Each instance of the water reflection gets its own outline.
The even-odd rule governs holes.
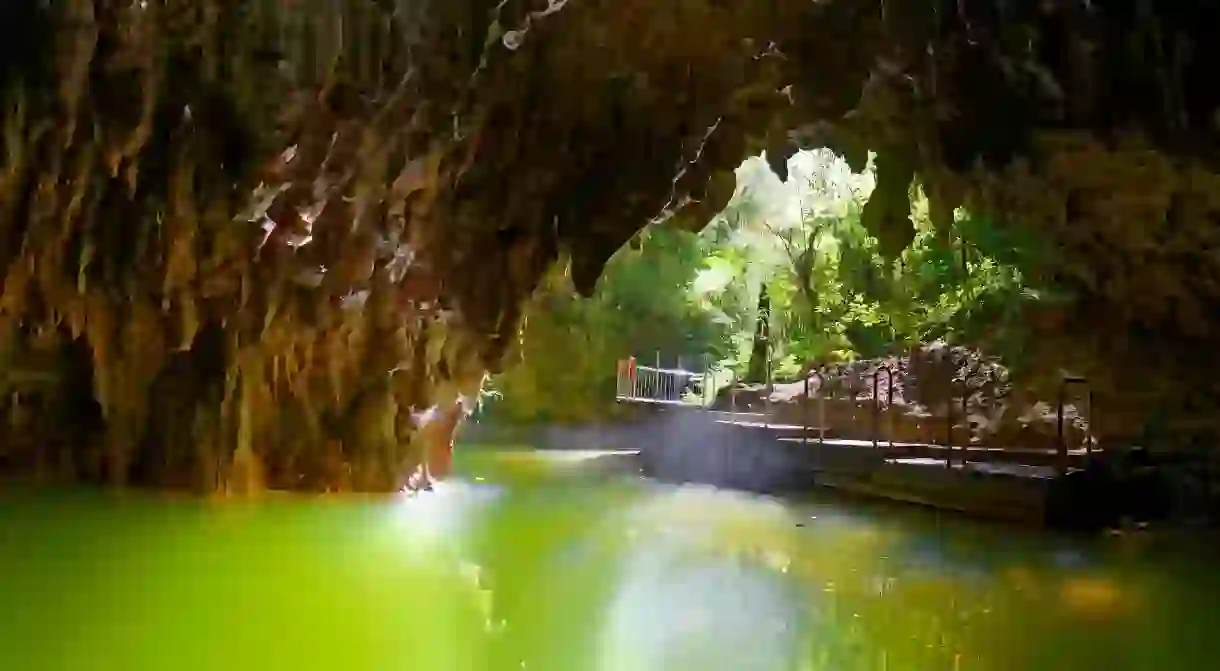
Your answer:
[[[671,544],[657,552],[632,552],[620,576],[621,583],[609,605],[607,621],[599,635],[598,668],[608,671],[638,671],[644,669],[706,669],[710,671],[746,669],[785,669],[789,661],[798,657],[801,605],[788,584],[773,573],[740,563],[714,562],[684,556]]]
[[[0,610],[0,669],[520,669],[620,671],[749,669],[902,670],[1207,669],[1218,651],[1216,581],[1209,562],[1121,539],[1083,542],[972,522],[919,510],[821,499],[796,502],[702,488],[662,486],[630,477],[584,476],[567,461],[556,475],[545,457],[519,454],[458,463],[468,476],[412,498],[292,499],[230,504],[58,495],[0,495],[0,590],[8,607]]]
[[[1189,606],[1162,592],[1149,600],[1148,576],[1160,575],[1148,565],[1127,565],[1112,547],[972,522],[912,509],[812,501],[797,503],[701,488],[642,485],[594,515],[581,539],[616,537],[610,593],[599,607],[604,620],[596,646],[603,668],[1027,669],[1032,668],[1141,668],[1152,657],[1188,663],[1191,654],[1168,641],[1196,638],[1202,623],[1178,610]],[[553,490],[550,503],[563,506],[570,495],[587,501],[592,492]],[[757,666],[739,666],[742,648],[752,650]],[[1196,567],[1188,571],[1192,579],[1213,580]],[[1166,639],[1166,619],[1179,623]],[[742,639],[767,642],[749,646]]]

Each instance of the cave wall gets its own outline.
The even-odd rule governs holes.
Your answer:
[[[1206,378],[1163,352],[1166,342],[1211,357],[1214,210],[1215,91],[1205,79],[1216,9],[1201,0],[1154,11],[1136,2],[589,0],[166,0],[145,3],[63,0],[6,5],[0,18],[3,168],[0,172],[0,359],[6,416],[0,467],[71,479],[233,491],[261,488],[396,490],[446,445],[456,407],[514,350],[524,300],[555,262],[568,263],[575,287],[589,293],[609,255],[653,218],[696,229],[729,200],[741,159],[764,148],[777,170],[798,146],[829,145],[858,164],[868,149],[878,150],[879,185],[864,218],[888,250],[910,241],[905,194],[914,179],[925,186],[940,220],[959,203],[1049,236],[1064,254],[1038,271],[1085,296],[1067,309],[1028,320],[1051,368],[1070,351],[1073,364],[1118,386],[1124,361]]]
[[[685,189],[673,181],[718,116],[737,114],[733,96],[765,71],[746,42],[752,12],[711,3],[587,2],[581,7],[519,2],[198,0],[121,4],[80,0],[8,9],[7,36],[37,35],[14,47],[19,65],[4,70],[4,161],[0,261],[5,273],[0,311],[7,422],[0,462],[8,470],[34,470],[50,477],[235,491],[259,487],[397,489],[449,439],[452,413],[515,344],[522,301],[560,256],[570,260],[575,283],[589,291],[608,255]],[[726,121],[746,129],[753,119],[744,112]]]

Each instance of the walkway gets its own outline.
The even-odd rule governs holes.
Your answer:
[[[712,377],[709,370],[696,371],[639,365],[633,358],[618,362],[616,402],[643,405],[656,405],[706,408],[717,424],[737,426],[747,430],[769,433],[775,440],[786,443],[818,444],[833,448],[872,450],[884,450],[886,462],[912,465],[950,467],[987,473],[1040,478],[1049,478],[1060,472],[1082,467],[1090,453],[1085,449],[992,448],[984,445],[950,445],[926,442],[905,442],[841,437],[828,427],[824,432],[817,426],[772,421],[774,414],[767,412],[710,410],[717,390],[705,388]],[[810,400],[820,403],[821,397],[815,395]],[[1064,383],[1082,383],[1077,378]]]

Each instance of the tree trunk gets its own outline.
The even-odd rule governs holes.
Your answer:
[[[804,302],[808,321],[807,327],[812,330],[820,329],[820,316],[817,310],[818,306],[818,296],[813,283],[813,272],[816,259],[816,250],[815,246],[816,235],[811,235],[808,241],[808,245],[796,260],[796,267],[795,272],[798,283],[798,290]]]
[[[756,324],[750,358],[747,368],[747,372],[744,381],[750,383],[769,383],[770,369],[769,363],[770,349],[770,300],[765,282],[760,290],[758,301]]]

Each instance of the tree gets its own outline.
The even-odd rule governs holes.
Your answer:
[[[634,244],[623,248],[611,260],[593,296],[587,299],[576,296],[565,268],[558,265],[533,298],[521,336],[518,361],[491,382],[504,399],[489,404],[489,416],[515,421],[581,421],[612,414],[617,361],[632,355],[647,363],[659,355],[665,362],[700,361],[705,354],[727,349],[728,328],[692,301],[689,288],[704,257],[702,241],[694,234],[658,225],[647,230]]]
[[[738,193],[704,233],[710,252],[694,291],[703,302],[720,310],[737,331],[739,352],[733,363],[754,381],[763,367],[755,362],[760,356],[773,356],[779,374],[792,374],[811,361],[828,361],[877,356],[933,339],[985,340],[999,319],[1006,325],[1019,318],[1021,304],[1038,299],[1017,267],[1039,258],[1037,242],[999,233],[992,224],[959,209],[947,231],[934,228],[923,192],[916,187],[910,194],[910,216],[916,235],[910,246],[894,260],[883,255],[880,243],[862,224],[864,207],[875,183],[871,162],[858,174],[828,150],[797,154],[784,184],[772,175],[760,175],[762,160],[746,161],[738,173]],[[749,307],[753,296],[770,310],[765,323]],[[762,354],[760,333],[770,338],[769,354]],[[754,336],[747,341],[743,334],[752,328]]]

